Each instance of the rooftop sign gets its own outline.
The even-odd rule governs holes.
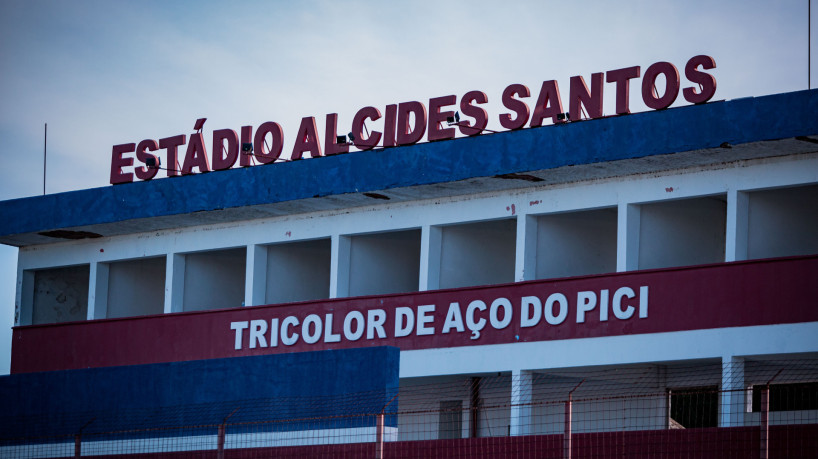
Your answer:
[[[554,125],[583,119],[584,112],[590,120],[603,117],[603,94],[606,82],[612,84],[615,91],[615,114],[629,114],[630,82],[641,77],[641,93],[644,104],[655,111],[667,108],[678,98],[680,91],[686,101],[693,104],[705,103],[715,95],[716,79],[706,71],[716,67],[714,58],[704,55],[692,57],[685,65],[684,74],[691,86],[682,87],[679,71],[671,62],[658,62],[651,65],[642,73],[641,67],[635,66],[591,74],[589,89],[584,76],[570,77],[568,108],[566,113],[556,79],[544,81],[532,108],[525,100],[533,96],[527,85],[513,84],[506,87],[501,96],[501,101],[507,112],[498,115],[500,124],[506,131],[541,126],[549,118]],[[456,128],[462,135],[475,136],[486,131],[490,114],[480,106],[488,102],[487,93],[476,90],[465,93],[460,99],[453,95],[431,98],[426,105],[418,100],[387,105],[383,114],[377,107],[368,106],[360,109],[353,118],[349,138],[338,135],[338,113],[327,114],[323,142],[313,116],[302,118],[289,160],[300,160],[307,154],[311,157],[348,153],[351,145],[360,150],[412,145],[426,137],[429,142],[456,138]],[[252,126],[242,126],[239,133],[232,129],[213,130],[211,147],[212,155],[208,155],[199,120],[196,131],[188,137],[182,134],[156,140],[150,139],[113,146],[110,179],[111,185],[155,178],[160,169],[164,169],[168,177],[233,168],[238,163],[242,167],[272,163],[283,159],[284,131],[280,124],[272,121],[264,122],[254,130]],[[369,130],[365,127],[367,120],[376,121],[384,118],[383,131]],[[664,92],[660,95],[655,84],[661,75],[665,80]],[[164,150],[165,167],[161,168],[160,150]]]

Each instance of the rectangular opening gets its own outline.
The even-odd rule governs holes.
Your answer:
[[[34,270],[31,300],[31,324],[45,324],[87,320],[89,287],[90,265],[74,266]]]
[[[617,208],[604,209],[546,215],[537,218],[536,279],[544,279],[615,272],[617,259]]]
[[[818,238],[815,233],[818,228],[818,185],[759,191],[749,193],[748,244],[748,257],[752,259],[813,254],[818,253]]]
[[[457,439],[461,438],[462,434],[463,404],[462,400],[449,400],[440,402],[439,426],[439,439]]]
[[[107,317],[112,318],[159,314],[164,313],[164,302],[166,257],[155,257],[108,263]]]
[[[787,411],[818,410],[818,382],[806,382],[803,383],[773,384],[769,386],[768,402],[769,404],[769,411]],[[761,393],[765,386],[761,385],[752,385],[752,412],[761,412]]]
[[[669,419],[670,428],[693,428],[716,427],[718,422],[719,398],[718,386],[705,386],[692,388],[674,389],[669,389],[670,398]]]
[[[245,279],[246,275],[246,248],[241,248],[191,253],[185,255],[183,311],[193,311],[240,307],[244,304]]]
[[[331,259],[331,239],[326,239],[270,245],[267,248],[267,261],[265,299],[265,303],[270,304],[323,299],[329,298]]]
[[[452,288],[514,282],[516,247],[516,219],[504,219],[499,220],[444,226],[441,230],[440,288]]]
[[[421,230],[411,230],[350,236],[349,271],[349,296],[357,296],[419,291],[419,285]]]
[[[640,205],[639,246],[638,269],[647,269],[696,265],[723,262],[725,258],[726,197],[718,196],[679,200]]]

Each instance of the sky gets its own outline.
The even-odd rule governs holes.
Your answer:
[[[48,146],[45,193],[109,186],[112,145],[192,133],[196,118],[207,117],[204,132],[207,145],[212,130],[278,121],[285,133],[284,156],[288,155],[302,117],[315,116],[322,138],[327,113],[339,113],[339,131],[346,130],[359,108],[417,100],[481,90],[488,95],[489,129],[499,129],[498,115],[506,111],[499,102],[503,89],[514,82],[527,85],[535,98],[543,81],[557,80],[566,104],[570,77],[638,65],[644,70],[653,62],[668,61],[679,67],[685,88],[684,65],[693,56],[705,54],[715,58],[716,101],[804,90],[818,82],[815,31],[812,35],[812,85],[808,81],[808,0],[756,1],[526,1],[512,2],[469,0],[393,2],[328,0],[324,1],[86,1],[0,0],[0,201],[43,194],[43,126],[48,123]],[[0,245],[0,374],[8,374],[15,295],[17,248]],[[631,111],[645,111],[637,84],[631,84]],[[614,110],[612,85],[605,87],[605,114]],[[687,104],[680,95],[675,105]]]

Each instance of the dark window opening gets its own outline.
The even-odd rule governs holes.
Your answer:
[[[769,386],[769,411],[787,411],[810,410],[818,410],[818,382],[810,382],[806,383],[774,384]],[[761,395],[764,385],[752,385],[752,412],[761,412]]]
[[[669,400],[670,404],[669,413],[669,422],[672,428],[693,428],[716,427],[718,419],[719,399],[719,392],[716,386],[675,389],[669,389]]]

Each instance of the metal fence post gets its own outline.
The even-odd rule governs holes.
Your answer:
[[[225,441],[226,427],[224,423],[219,425],[218,429],[217,452],[217,459],[224,459],[224,449]]]
[[[572,394],[586,381],[583,379],[568,393],[568,397],[565,406],[565,411],[563,453],[563,459],[571,459],[572,455]]]
[[[765,385],[761,391],[761,415],[760,438],[760,459],[769,459],[769,421],[768,417],[769,413],[769,385]]]
[[[74,457],[76,458],[80,458],[81,456],[81,434],[76,434],[74,437]]]
[[[571,447],[572,433],[571,429],[572,425],[572,394],[569,393],[567,401],[565,403],[564,432],[563,451],[563,459],[571,459]]]
[[[228,420],[233,414],[241,408],[237,407],[224,418],[222,423],[218,426],[217,449],[217,459],[224,459],[224,452],[226,436],[226,424]]]
[[[377,415],[376,434],[376,444],[375,459],[383,459],[384,455],[384,447],[383,443],[384,431],[384,413],[382,412]]]

